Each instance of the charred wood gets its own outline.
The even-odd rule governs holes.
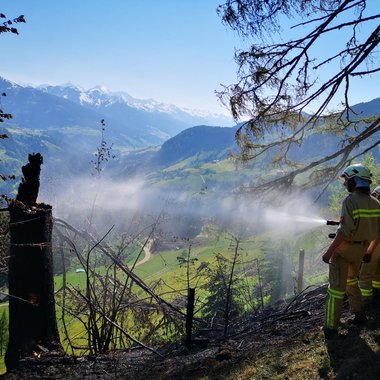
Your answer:
[[[10,252],[8,280],[9,284],[9,341],[5,359],[7,370],[15,368],[18,364],[20,357],[40,351],[39,347],[45,347],[49,349],[61,348],[56,320],[54,294],[52,248],[51,244],[53,219],[52,218],[52,209],[50,205],[36,203],[39,187],[40,166],[43,160],[40,154],[35,155],[29,155],[29,163],[23,167],[24,180],[20,185],[17,201],[9,206],[10,220]]]

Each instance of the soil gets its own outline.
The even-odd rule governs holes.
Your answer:
[[[317,288],[303,292],[288,302],[282,302],[258,315],[247,318],[234,325],[224,338],[220,332],[210,330],[201,332],[196,336],[190,349],[185,348],[182,344],[172,344],[157,348],[157,353],[138,348],[126,351],[116,351],[94,357],[75,357],[56,352],[42,353],[40,357],[29,357],[23,358],[17,371],[0,376],[3,380],[38,379],[150,379],[236,379],[237,370],[268,355],[275,355],[292,347],[301,347],[303,352],[311,351],[311,346],[319,344],[325,347],[333,362],[329,368],[314,371],[317,375],[308,378],[343,379],[368,379],[372,376],[361,377],[355,372],[352,377],[340,377],[339,373],[344,374],[346,365],[342,358],[344,351],[351,349],[352,335],[354,330],[341,327],[338,341],[325,341],[322,329],[324,321],[326,294],[326,284]],[[281,377],[269,376],[238,377],[242,379],[304,378],[301,373],[300,377]],[[371,334],[380,334],[379,325],[372,328]],[[342,319],[347,322],[349,316],[346,308]],[[371,364],[380,366],[373,360],[379,354],[375,353]],[[369,353],[363,351],[367,358]],[[379,373],[380,368],[373,373]]]
[[[152,256],[152,252],[151,249],[153,244],[153,240],[151,239],[150,238],[143,248],[144,253],[145,255],[143,259],[136,263],[135,267],[139,266],[144,263],[150,260]]]

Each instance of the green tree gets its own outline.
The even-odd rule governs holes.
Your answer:
[[[301,144],[305,137],[317,132],[331,133],[339,137],[340,143],[335,152],[293,169],[279,178],[266,183],[266,187],[291,186],[298,175],[305,172],[309,174],[308,183],[328,183],[349,163],[378,144],[379,140],[368,142],[380,128],[380,119],[373,121],[353,112],[351,107],[352,81],[365,76],[378,74],[380,70],[377,48],[380,42],[379,7],[371,7],[369,0],[229,0],[217,8],[224,23],[250,42],[250,48],[236,52],[235,57],[238,67],[237,83],[227,86],[218,94],[222,101],[227,104],[236,120],[244,118],[250,120],[243,123],[237,134],[237,142],[241,149],[240,159],[244,161],[251,160],[264,153],[273,152],[278,160],[288,162],[287,156],[292,146]],[[325,42],[335,40],[334,48],[325,49]],[[294,25],[290,25],[290,20],[297,20]],[[305,113],[314,110],[312,116]]]
[[[216,259],[215,266],[210,266],[208,269],[208,281],[204,288],[209,292],[209,294],[203,310],[203,315],[207,320],[225,327],[225,320],[226,312],[228,312],[228,320],[233,321],[244,313],[244,306],[240,296],[242,279],[238,276],[234,276],[231,283],[230,278],[232,270],[232,262],[225,255],[217,254],[215,258]],[[229,294],[229,299],[226,298]]]

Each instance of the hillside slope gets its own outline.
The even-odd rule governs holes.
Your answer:
[[[154,161],[158,164],[164,166],[169,166],[175,163],[188,158],[192,156],[204,153],[208,153],[210,157],[210,161],[222,153],[226,154],[226,150],[236,150],[235,135],[237,128],[215,127],[202,125],[189,128],[183,131],[176,136],[171,138],[162,145],[161,148],[154,157]]]
[[[230,331],[229,335],[223,338],[220,331],[211,331],[189,350],[180,345],[173,344],[157,348],[159,355],[140,349],[114,352],[96,357],[71,357],[57,353],[43,354],[39,357],[25,358],[17,371],[1,376],[3,380],[36,379],[145,379],[232,379],[236,380],[254,379],[378,379],[380,368],[379,353],[380,331],[380,314],[377,310],[376,318],[366,326],[358,327],[349,324],[347,310],[344,313],[339,336],[333,339],[325,340],[322,330],[326,295],[326,284],[315,289],[306,291],[274,308],[243,320]]]

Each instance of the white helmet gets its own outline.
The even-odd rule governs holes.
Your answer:
[[[377,197],[375,198],[379,198],[380,196],[380,186],[377,186],[372,192],[372,196]]]
[[[372,175],[369,169],[365,166],[361,164],[354,164],[349,166],[343,171],[343,172],[341,176],[347,179],[355,177],[359,177],[360,178],[369,181],[371,184],[371,177]]]

